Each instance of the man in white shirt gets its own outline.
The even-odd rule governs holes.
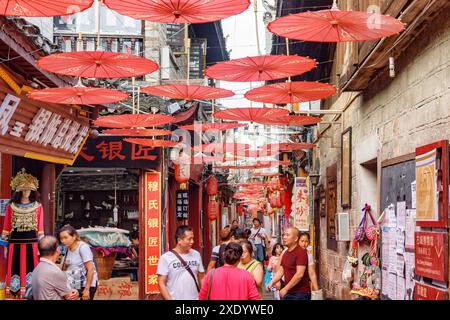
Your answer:
[[[255,258],[259,261],[262,262],[264,261],[265,253],[265,240],[267,236],[265,229],[261,227],[261,222],[258,218],[254,218],[253,221],[253,228],[251,228],[251,233],[249,239],[255,246],[256,248],[256,254]]]
[[[77,290],[72,290],[68,285],[66,274],[55,264],[59,256],[60,252],[58,241],[54,236],[45,236],[38,242],[38,248],[40,255],[40,261],[32,273],[32,294],[34,300],[61,300],[65,299],[70,300],[78,300],[79,295]]]
[[[194,241],[194,233],[190,226],[183,225],[178,227],[175,235],[177,243],[176,247],[172,250],[167,252],[160,257],[157,270],[158,278],[158,287],[164,300],[198,300],[198,295],[204,275],[204,269],[200,253],[192,248]]]

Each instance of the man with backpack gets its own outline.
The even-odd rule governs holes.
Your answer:
[[[158,283],[159,289],[164,300],[198,300],[198,294],[200,290],[204,275],[204,269],[200,253],[192,248],[194,241],[194,235],[192,227],[184,225],[177,227],[175,236],[177,244],[175,248],[167,252],[160,257],[157,270],[158,278]]]
[[[266,255],[265,246],[265,242],[267,238],[267,235],[265,229],[261,227],[261,222],[258,218],[254,218],[253,221],[253,228],[251,228],[251,233],[249,239],[254,245],[256,249],[256,254],[255,258],[260,262],[264,262]]]

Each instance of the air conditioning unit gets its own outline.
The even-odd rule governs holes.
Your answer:
[[[349,213],[337,213],[337,240],[340,241],[350,241],[350,230]]]
[[[180,105],[176,102],[174,103],[173,103],[167,106],[167,112],[170,114],[172,114],[176,112],[181,109]]]

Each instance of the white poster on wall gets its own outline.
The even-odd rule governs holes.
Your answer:
[[[415,209],[416,207],[416,181],[415,181],[411,183],[411,193],[412,205],[412,209]]]

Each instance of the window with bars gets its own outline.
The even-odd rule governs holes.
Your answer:
[[[167,43],[171,48],[173,52],[184,52],[184,29],[183,31],[184,25],[182,24],[167,24],[166,27]]]
[[[206,51],[207,39],[201,38],[195,38],[191,40],[190,57],[190,68],[189,66],[190,71],[189,75],[191,79],[199,79],[203,78],[203,73],[206,65],[205,61],[206,55]]]

